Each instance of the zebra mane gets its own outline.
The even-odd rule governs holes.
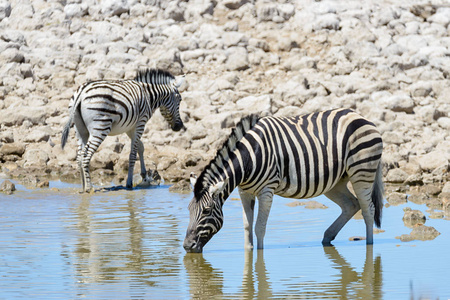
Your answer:
[[[218,150],[214,159],[212,159],[208,165],[204,169],[198,178],[194,187],[194,194],[197,200],[201,199],[201,197],[206,191],[208,182],[211,182],[211,180],[214,176],[214,172],[213,167],[219,169],[223,169],[224,165],[223,164],[224,161],[228,160],[230,153],[234,151],[237,147],[238,143],[242,138],[258,121],[260,117],[252,114],[248,116],[241,119],[231,133],[227,139],[223,144]]]
[[[174,81],[176,79],[175,78],[172,74],[167,71],[159,69],[146,69],[144,70],[139,70],[135,78],[136,81],[145,83],[154,84],[168,84]]]

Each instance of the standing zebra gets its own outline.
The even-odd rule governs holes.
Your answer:
[[[93,155],[100,145],[108,135],[117,135],[123,133],[127,133],[131,140],[131,148],[129,159],[128,177],[126,187],[132,188],[133,171],[138,152],[141,168],[141,175],[144,180],[148,180],[143,156],[144,148],[141,138],[146,124],[155,110],[159,107],[164,118],[170,123],[173,130],[178,131],[184,126],[180,117],[179,108],[181,96],[178,90],[185,77],[176,78],[168,72],[156,69],[139,71],[134,80],[123,80],[111,81],[101,80],[86,83],[79,87],[71,99],[69,106],[70,118],[63,130],[61,145],[64,149],[68,136],[70,128],[74,123],[78,141],[77,160],[81,174],[83,192],[89,192],[92,188],[89,169],[89,164]]]
[[[260,203],[255,229],[258,249],[262,249],[266,226],[274,194],[290,198],[309,198],[324,194],[341,207],[342,213],[325,232],[322,243],[328,245],[352,216],[361,208],[366,226],[367,244],[373,244],[373,222],[378,228],[381,224],[383,188],[381,169],[382,140],[374,124],[349,109],[336,109],[294,117],[262,117],[251,116],[241,120],[217,154],[197,179],[191,177],[191,182],[194,186],[194,197],[189,204],[190,220],[183,246],[189,252],[201,252],[206,243],[219,231],[223,224],[222,206],[234,188],[238,186],[243,208],[245,239],[245,249],[253,249],[253,215],[256,195]],[[356,197],[346,187],[350,180]]]

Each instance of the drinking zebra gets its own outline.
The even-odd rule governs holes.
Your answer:
[[[374,125],[350,109],[336,109],[293,117],[264,117],[250,116],[241,120],[217,154],[197,179],[191,177],[194,188],[194,196],[189,205],[190,219],[183,247],[189,252],[201,252],[206,243],[220,230],[223,224],[222,206],[232,191],[238,187],[243,207],[243,213],[245,237],[245,248],[253,249],[253,216],[256,196],[259,201],[259,206],[255,229],[258,249],[262,249],[266,226],[274,194],[290,198],[309,198],[324,194],[341,207],[342,213],[325,232],[322,243],[328,246],[351,217],[361,208],[365,222],[367,244],[373,244],[373,226],[374,220],[377,227],[381,226],[381,215],[383,203],[383,187],[381,170],[382,138]],[[356,198],[350,191],[346,185],[351,182]]]
[[[178,89],[184,81],[184,77],[176,78],[168,72],[156,68],[139,72],[134,80],[123,80],[111,81],[101,80],[86,83],[79,87],[70,100],[69,109],[69,120],[63,130],[61,143],[62,149],[66,144],[70,128],[74,123],[78,141],[77,160],[81,174],[83,192],[89,192],[92,188],[89,169],[89,164],[93,155],[100,145],[108,135],[117,135],[123,133],[127,133],[131,140],[131,148],[129,159],[128,177],[126,184],[126,188],[132,188],[133,173],[137,152],[139,156],[141,169],[141,175],[144,180],[148,180],[143,156],[144,148],[141,138],[146,124],[155,110],[159,107],[162,114],[173,130],[178,131],[184,126],[180,117],[179,108],[181,97]]]

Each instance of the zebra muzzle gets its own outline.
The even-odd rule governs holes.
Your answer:
[[[183,123],[181,122],[175,122],[172,126],[172,130],[175,131],[179,131],[184,128],[185,128]]]

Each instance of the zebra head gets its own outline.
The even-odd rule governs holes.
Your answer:
[[[194,191],[194,196],[188,207],[190,214],[190,220],[183,246],[187,252],[201,253],[206,244],[221,228],[223,224],[223,213],[222,208],[224,201],[223,191],[227,185],[228,179],[210,185],[201,187],[201,191],[197,185]],[[191,183],[194,187],[196,179],[191,176]]]
[[[176,78],[171,83],[171,91],[168,96],[163,99],[160,106],[160,110],[162,115],[165,119],[171,126],[172,130],[178,131],[184,127],[183,123],[180,116],[179,109],[180,103],[182,99],[178,89],[184,82],[184,75]]]

